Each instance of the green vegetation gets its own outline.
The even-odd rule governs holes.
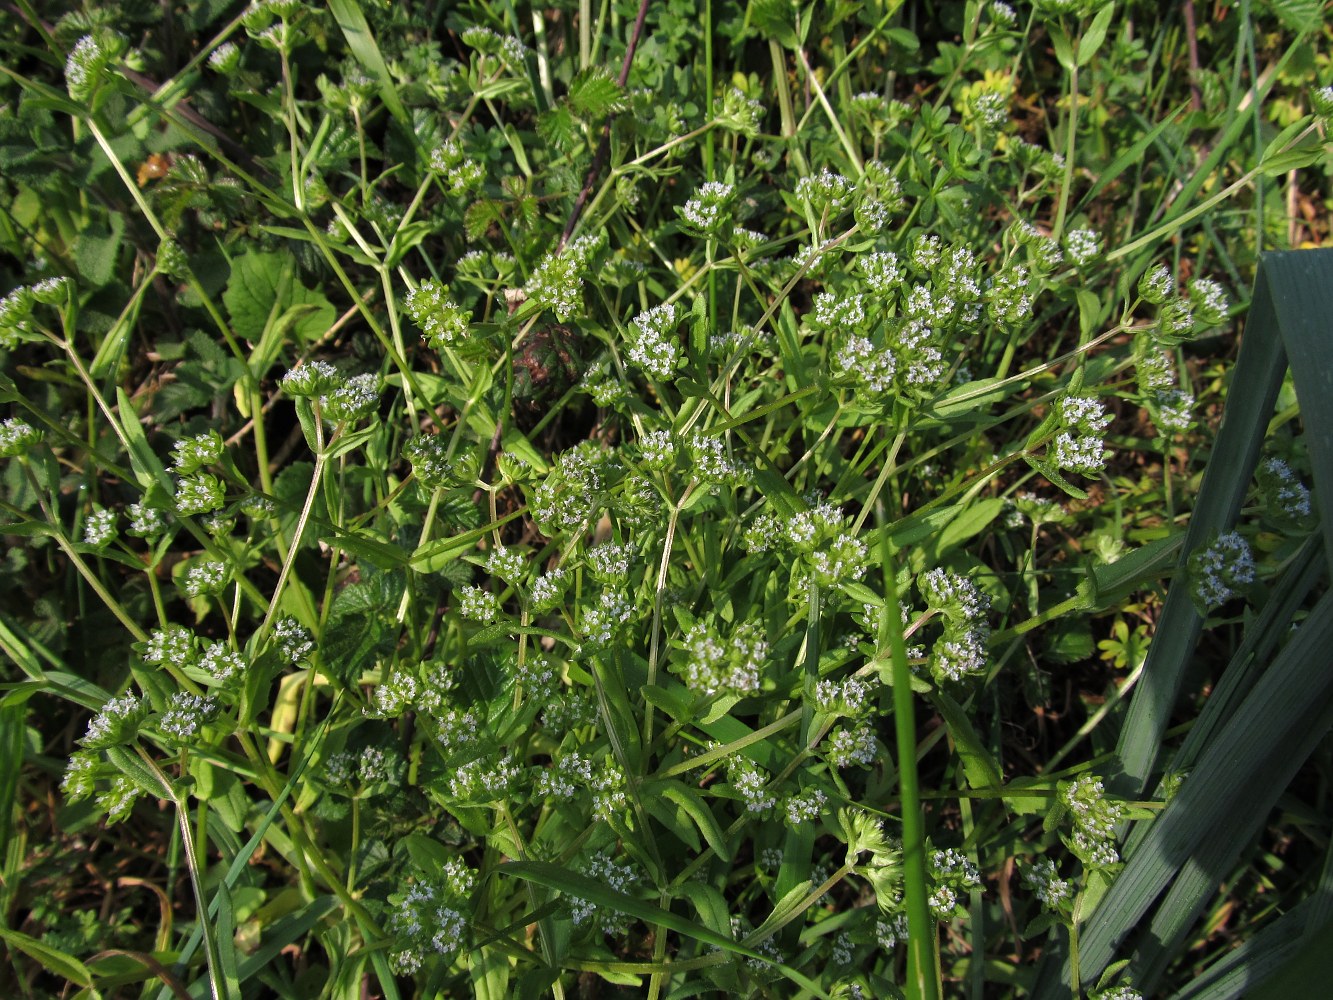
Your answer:
[[[771,0],[362,3],[358,0],[88,4],[15,2],[0,25],[0,648],[1,994],[18,997],[941,997],[1236,997],[1295,988],[1324,951],[1333,910],[1329,558],[1315,494],[1333,494],[1333,249],[1328,226],[1333,37],[1317,0],[1203,6],[1081,0],[818,3]]]

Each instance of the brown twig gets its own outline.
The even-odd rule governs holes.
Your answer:
[[[1190,70],[1189,81],[1191,100],[1191,110],[1200,112],[1203,107],[1201,89],[1198,82],[1200,69],[1195,11],[1193,0],[1184,0],[1183,12]]]
[[[597,179],[600,175],[609,154],[611,127],[615,117],[613,112],[607,116],[601,139],[583,186],[577,198],[569,219],[565,226],[557,246],[557,253],[563,249],[576,226]],[[641,0],[639,8],[618,79],[619,85],[623,88],[627,82],[631,65],[642,30],[650,0]]]

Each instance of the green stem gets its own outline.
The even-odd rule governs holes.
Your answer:
[[[937,1000],[936,940],[937,930],[927,903],[928,876],[925,853],[925,834],[916,755],[915,704],[898,606],[895,563],[881,502],[876,507],[876,520],[879,528],[885,607],[879,623],[878,645],[891,647],[894,715],[902,815],[904,887],[909,928],[908,955],[908,994],[921,1000]]]
[[[1079,96],[1078,66],[1076,61],[1070,71],[1070,110],[1067,128],[1065,160],[1056,218],[1052,230],[1052,238],[1057,241],[1061,238],[1069,199],[1072,178],[1075,168],[1075,151]]]

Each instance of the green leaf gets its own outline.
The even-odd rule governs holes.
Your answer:
[[[965,509],[965,505],[958,504],[950,506],[934,508],[928,511],[914,513],[895,522],[888,528],[890,541],[896,550],[908,548],[938,533]],[[868,536],[866,540],[868,545],[873,543],[873,539]]]
[[[473,995],[478,1000],[506,1000],[509,996],[510,963],[506,954],[498,948],[481,948],[469,953],[468,963]]]
[[[80,283],[92,287],[102,287],[109,283],[116,272],[124,231],[124,217],[118,213],[108,215],[108,225],[90,224],[84,227],[74,243],[74,260],[78,268]]]
[[[624,111],[628,106],[628,101],[623,89],[605,66],[590,66],[577,74],[569,86],[569,100],[574,111],[585,119],[595,120]]]
[[[387,608],[381,586],[363,582],[347,585],[336,595],[320,641],[320,649],[322,662],[335,676],[348,683],[353,682],[362,672],[370,667],[384,650],[387,630],[382,616]]]
[[[1079,40],[1077,56],[1077,66],[1086,66],[1103,44],[1112,18],[1115,12],[1115,3],[1108,3],[1098,11],[1088,29]]]
[[[997,518],[1004,508],[1004,499],[997,497],[987,497],[968,504],[961,514],[951,519],[935,536],[930,548],[932,559],[937,559],[983,531]],[[894,537],[895,544],[902,544]]]
[[[357,0],[328,0],[328,5],[354,57],[378,84],[380,96],[393,117],[402,125],[410,127],[410,119],[400,99],[393,79]]]
[[[221,1000],[240,1000],[240,986],[237,964],[235,942],[235,914],[230,891],[225,881],[216,890],[217,918],[214,928],[216,937],[219,968],[213,971],[213,995]]]
[[[261,344],[264,354],[275,353],[271,344],[263,344],[264,335],[272,328],[290,331],[298,343],[311,343],[325,334],[336,318],[336,310],[322,292],[308,289],[295,278],[295,262],[289,255],[251,251],[233,259],[231,273],[222,297],[235,331],[250,342]],[[302,307],[291,316],[284,320],[284,314],[296,307]]]
[[[1302,34],[1316,30],[1324,20],[1323,12],[1325,5],[1321,0],[1270,0],[1268,5],[1283,23],[1291,30]]]
[[[17,931],[0,926],[0,937],[12,948],[22,952],[36,961],[53,974],[76,985],[86,988],[93,988],[93,977],[89,969],[78,959],[54,948],[37,939]]]
[[[1058,61],[1062,67],[1071,72],[1075,69],[1076,64],[1074,52],[1071,41],[1067,33],[1058,24],[1050,24],[1049,28],[1052,45]]]
[[[968,783],[974,789],[998,788],[1003,780],[998,764],[982,743],[966,712],[945,692],[937,690],[932,699],[944,720],[962,763]]]
[[[972,381],[954,388],[932,402],[922,411],[925,416],[943,421],[962,416],[975,416],[978,420],[985,416],[986,408],[995,403],[1024,388],[1024,382],[1010,382],[992,377]]]
[[[512,861],[497,866],[495,873],[518,877],[589,901],[598,906],[629,915],[654,927],[667,929],[734,954],[768,961],[752,949],[691,920],[623,893],[608,888],[602,883],[554,864],[531,861]],[[775,964],[774,968],[798,985],[823,1000],[829,1000],[828,994],[805,976],[785,965]]]
[[[783,47],[794,48],[798,43],[793,16],[793,8],[789,0],[751,0],[747,15],[749,22],[763,37],[777,40]]]
[[[732,855],[730,846],[726,842],[724,833],[706,802],[697,792],[678,781],[667,781],[654,791],[678,805],[694,821],[705,840],[717,855],[724,860],[730,860]]]
[[[26,698],[12,703],[6,700],[0,707],[0,860],[8,857],[8,847],[12,831],[18,779],[23,767],[25,727],[27,708]]]
[[[108,760],[126,777],[141,790],[154,798],[173,802],[177,801],[175,792],[169,785],[165,784],[162,776],[147,765],[140,757],[123,746],[112,746],[104,750]]]
[[[126,392],[118,386],[116,391],[118,412],[128,446],[131,467],[142,489],[147,490],[157,483],[170,494],[174,493],[175,486],[158,457],[149,445],[137,410]]]

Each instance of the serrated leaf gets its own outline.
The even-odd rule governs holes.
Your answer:
[[[763,37],[777,40],[784,47],[795,47],[798,42],[793,16],[792,4],[786,0],[752,0],[747,13],[749,22]]]
[[[294,262],[288,254],[252,252],[233,259],[231,273],[222,297],[233,326],[237,333],[251,342],[259,343],[270,326],[279,322],[287,311],[297,307],[312,307],[294,314],[288,324],[294,339],[301,343],[313,342],[326,332],[336,317],[335,309],[322,292],[307,288],[296,278]]]
[[[333,674],[346,682],[351,682],[374,662],[384,645],[386,630],[382,616],[385,606],[380,588],[369,583],[348,584],[335,598],[320,643],[320,650],[324,664]]]
[[[590,66],[576,75],[570,86],[568,97],[573,110],[582,117],[594,120],[623,111],[629,106],[624,90],[615,79],[609,69],[603,66]]]

